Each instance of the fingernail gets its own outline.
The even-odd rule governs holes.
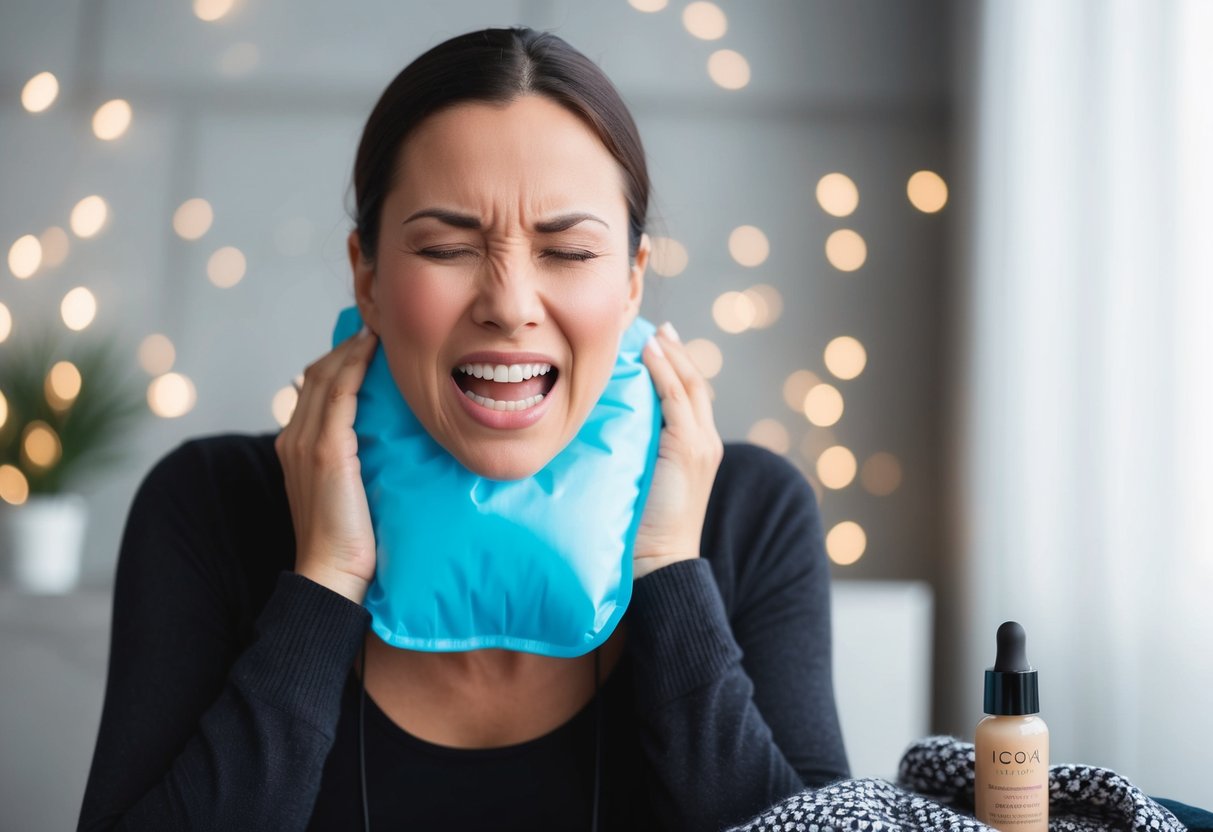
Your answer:
[[[681,343],[680,337],[672,324],[668,321],[665,321],[659,328],[666,336],[675,341]]]
[[[664,357],[664,352],[658,341],[654,335],[650,335],[647,341],[647,345],[660,357]]]
[[[357,335],[361,338],[365,338],[370,331],[368,326],[364,324]]]

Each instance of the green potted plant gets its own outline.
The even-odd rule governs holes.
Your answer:
[[[0,344],[0,539],[5,544],[13,583],[22,591],[47,594],[69,592],[78,582],[87,516],[85,499],[76,490],[88,475],[122,458],[125,452],[120,442],[147,411],[142,390],[130,373],[132,364],[115,338],[94,338],[79,333],[65,339],[54,330]]]

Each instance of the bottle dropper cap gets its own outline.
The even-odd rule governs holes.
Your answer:
[[[1026,634],[1021,625],[1013,621],[1007,621],[1000,626],[997,632],[997,654],[994,667],[985,671],[984,713],[991,715],[1026,715],[1039,713],[1038,674],[1027,662],[1025,648]]]

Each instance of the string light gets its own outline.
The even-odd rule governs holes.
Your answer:
[[[727,32],[727,19],[723,11],[715,3],[701,1],[697,2],[692,2],[685,7],[682,14],[682,21],[685,28],[691,35],[704,40],[718,40]]]
[[[844,408],[844,403],[840,392],[831,385],[822,383],[817,385],[810,389],[804,400],[803,409],[806,418],[813,424],[820,427],[830,427],[837,423],[841,418]]]
[[[825,250],[827,259],[833,266],[841,271],[850,272],[857,270],[863,265],[866,260],[867,252],[866,245],[862,237],[852,229],[839,229],[830,234],[826,241]]]
[[[29,486],[28,481],[22,471],[15,466],[10,464],[0,465],[0,499],[12,505],[21,505],[27,501],[29,494]]]
[[[864,463],[860,475],[861,481],[865,489],[874,496],[887,496],[893,493],[900,485],[903,477],[901,464],[893,454],[886,452],[879,452],[871,455]]]
[[[97,234],[104,226],[108,217],[108,207],[104,199],[96,194],[81,199],[73,208],[70,217],[70,227],[77,236],[83,238],[90,238]]]
[[[790,447],[790,438],[786,427],[776,419],[770,418],[764,418],[754,424],[747,434],[748,441],[779,454],[786,454]]]
[[[57,98],[59,91],[59,84],[55,75],[47,70],[37,74],[30,78],[23,87],[21,95],[22,106],[30,113],[40,113],[49,108]]]
[[[182,374],[171,372],[155,378],[149,385],[147,396],[149,407],[155,415],[165,418],[177,418],[186,414],[193,408],[196,402],[196,390],[192,381]]]
[[[830,341],[824,352],[824,362],[832,374],[843,380],[850,380],[859,376],[863,371],[866,365],[866,351],[858,340],[849,336],[840,336]]]
[[[171,340],[163,334],[155,333],[144,338],[138,349],[138,360],[140,365],[149,375],[156,376],[162,375],[170,371],[175,361],[175,349]]]
[[[728,244],[729,251],[734,260],[741,265],[749,267],[754,267],[762,264],[768,258],[770,249],[768,238],[762,230],[752,225],[744,225],[736,228],[730,233]]]
[[[817,459],[816,470],[818,477],[826,487],[837,490],[847,487],[855,479],[857,468],[857,462],[853,453],[847,447],[836,445],[826,449]]]
[[[66,326],[73,331],[80,331],[88,327],[95,318],[97,311],[97,300],[90,290],[85,287],[76,287],[69,291],[62,300],[60,309],[62,318]]]
[[[687,267],[689,260],[688,252],[684,245],[675,239],[666,237],[653,237],[651,243],[650,264],[654,272],[663,277],[672,277],[681,274]]]
[[[819,204],[826,213],[836,217],[843,217],[848,216],[854,212],[858,206],[859,196],[857,186],[847,175],[837,172],[833,172],[825,175],[819,180],[816,189],[816,197]]]
[[[31,234],[27,234],[17,239],[10,248],[8,254],[8,266],[12,274],[19,279],[26,279],[32,276],[40,267],[42,260],[42,247],[39,238]]]
[[[784,401],[790,409],[798,413],[803,413],[805,399],[810,389],[820,383],[819,377],[811,371],[806,369],[801,369],[795,371],[786,378],[782,389]]]
[[[912,205],[917,209],[925,213],[935,213],[939,211],[946,205],[948,197],[947,185],[939,174],[928,170],[921,170],[914,173],[907,182],[907,195]]]
[[[92,124],[94,135],[101,140],[110,141],[115,140],[125,133],[131,123],[132,111],[129,102],[122,99],[115,99],[105,103],[98,108],[93,117]]]
[[[42,250],[42,268],[53,268],[63,263],[67,258],[70,248],[70,243],[68,235],[61,227],[51,226],[45,230],[39,238]]]
[[[209,202],[202,198],[191,198],[182,203],[173,214],[172,224],[175,231],[181,238],[188,240],[196,240],[202,237],[210,228],[214,217],[213,210]]]
[[[741,292],[729,291],[720,295],[713,304],[713,317],[717,325],[723,330],[731,334],[736,334],[744,331],[750,327],[755,321],[757,314],[753,301]]]
[[[740,53],[729,49],[723,49],[712,53],[708,61],[708,72],[711,79],[719,86],[725,89],[734,90],[741,89],[749,83],[751,74],[748,62]]]
[[[246,261],[242,252],[236,247],[228,246],[216,250],[208,260],[207,271],[210,281],[219,288],[230,288],[240,282],[246,272]]]
[[[826,537],[826,546],[829,556],[834,563],[841,565],[851,565],[860,559],[864,553],[867,541],[865,532],[859,524],[853,521],[843,521],[833,526]]]

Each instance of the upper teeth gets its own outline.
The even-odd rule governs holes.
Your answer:
[[[458,367],[459,371],[477,378],[483,378],[498,382],[505,382],[516,383],[540,375],[548,373],[551,369],[551,365],[543,363],[530,364],[495,365],[489,364],[466,364]]]

